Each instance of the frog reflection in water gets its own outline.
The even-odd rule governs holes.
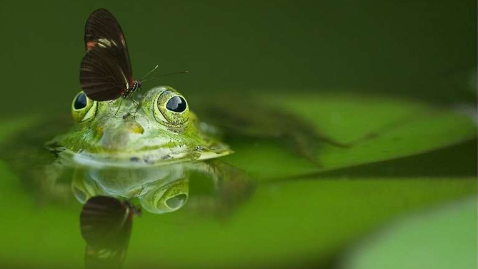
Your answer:
[[[108,196],[139,203],[142,209],[155,214],[174,212],[187,204],[193,209],[219,216],[224,216],[251,194],[254,188],[253,181],[241,171],[222,162],[209,160],[233,153],[228,146],[218,140],[205,123],[200,123],[197,117],[189,109],[186,99],[171,87],[156,87],[147,92],[139,101],[139,106],[128,100],[118,100],[111,102],[97,102],[90,99],[82,92],[76,95],[72,104],[72,114],[75,124],[72,130],[51,140],[47,146],[58,155],[54,167],[60,171],[52,174],[63,174],[64,167],[73,167],[73,176],[69,175],[73,194],[78,201],[85,205],[82,212],[82,233],[87,244],[86,263],[101,267],[107,266],[120,267],[124,258],[129,240],[132,218],[127,206],[130,202],[121,203],[106,199],[90,200],[99,197]],[[54,194],[55,190],[66,190],[59,177],[46,183],[48,192]],[[190,184],[197,187],[198,183],[205,185],[195,189],[193,197],[189,196]],[[115,231],[113,235],[104,231]],[[124,223],[125,218],[130,220]]]

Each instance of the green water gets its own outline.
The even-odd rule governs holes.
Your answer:
[[[0,190],[3,233],[0,250],[0,268],[83,268],[86,244],[81,235],[80,214],[82,207],[71,191],[73,171],[65,172],[54,193],[41,187],[49,180],[44,174],[45,164],[53,158],[43,147],[43,142],[60,132],[69,124],[70,101],[79,90],[78,69],[83,53],[83,27],[88,14],[97,7],[107,7],[119,20],[127,39],[135,76],[139,78],[158,63],[160,73],[189,70],[189,74],[167,77],[146,85],[145,89],[160,84],[172,85],[187,97],[191,108],[205,121],[216,121],[205,108],[236,102],[234,109],[255,110],[262,115],[245,130],[225,129],[225,140],[236,153],[219,160],[238,169],[252,180],[232,187],[223,200],[208,175],[193,173],[189,181],[189,201],[176,212],[158,215],[143,209],[142,216],[134,217],[123,268],[249,268],[253,267],[368,268],[394,262],[395,256],[387,257],[373,249],[404,251],[400,259],[408,259],[404,249],[428,241],[427,233],[436,240],[428,255],[413,256],[424,269],[433,260],[455,261],[458,268],[476,268],[476,203],[469,207],[451,206],[467,197],[476,197],[476,97],[473,72],[476,65],[476,2],[422,1],[418,3],[367,1],[358,3],[351,1],[276,1],[272,3],[252,1],[194,2],[147,1],[73,3],[53,2],[5,2],[0,11],[3,37],[0,68],[4,77],[0,124]],[[428,216],[429,212],[444,212],[454,218],[438,217],[411,228],[398,231],[387,227]],[[390,249],[373,236],[383,230],[400,239]],[[313,129],[323,136],[351,146],[340,148],[308,134]],[[379,247],[369,249],[362,243],[368,241]],[[380,255],[379,263],[373,264],[374,255]],[[232,203],[226,197],[241,197]],[[431,231],[443,236],[441,242]],[[355,254],[358,247],[366,254]],[[286,114],[287,120],[276,120]]]

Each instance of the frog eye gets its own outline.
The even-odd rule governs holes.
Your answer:
[[[75,122],[78,122],[76,123],[87,121],[93,119],[96,114],[97,108],[97,102],[92,100],[86,96],[84,92],[79,92],[74,98],[72,104],[72,116]]]
[[[187,123],[189,116],[189,110],[187,102],[183,96],[171,89],[172,90],[166,90],[160,93],[157,98],[154,105],[154,115],[157,121],[171,127],[180,127]]]
[[[186,101],[180,96],[175,96],[171,98],[170,98],[166,105],[166,108],[170,111],[179,113],[184,111],[187,107]]]

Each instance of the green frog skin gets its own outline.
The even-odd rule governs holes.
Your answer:
[[[227,155],[233,152],[227,146],[220,142],[211,134],[207,132],[208,128],[205,123],[200,123],[196,115],[190,111],[186,99],[173,88],[165,86],[152,88],[142,98],[134,102],[130,99],[121,98],[110,102],[99,102],[91,100],[82,92],[78,93],[73,100],[71,109],[75,125],[68,133],[57,137],[47,144],[50,148],[71,156],[75,163],[91,166],[142,166],[161,165],[180,162],[211,159]]]

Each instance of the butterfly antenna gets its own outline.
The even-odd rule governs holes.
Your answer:
[[[159,65],[157,65],[145,75],[140,79],[140,81],[144,81],[144,77],[145,78],[157,69]]]
[[[140,81],[143,82],[151,80],[158,79],[158,78],[171,75],[180,74],[188,73],[188,71],[180,71],[178,72],[169,73],[165,74],[162,74],[156,77],[147,79],[145,80]]]

